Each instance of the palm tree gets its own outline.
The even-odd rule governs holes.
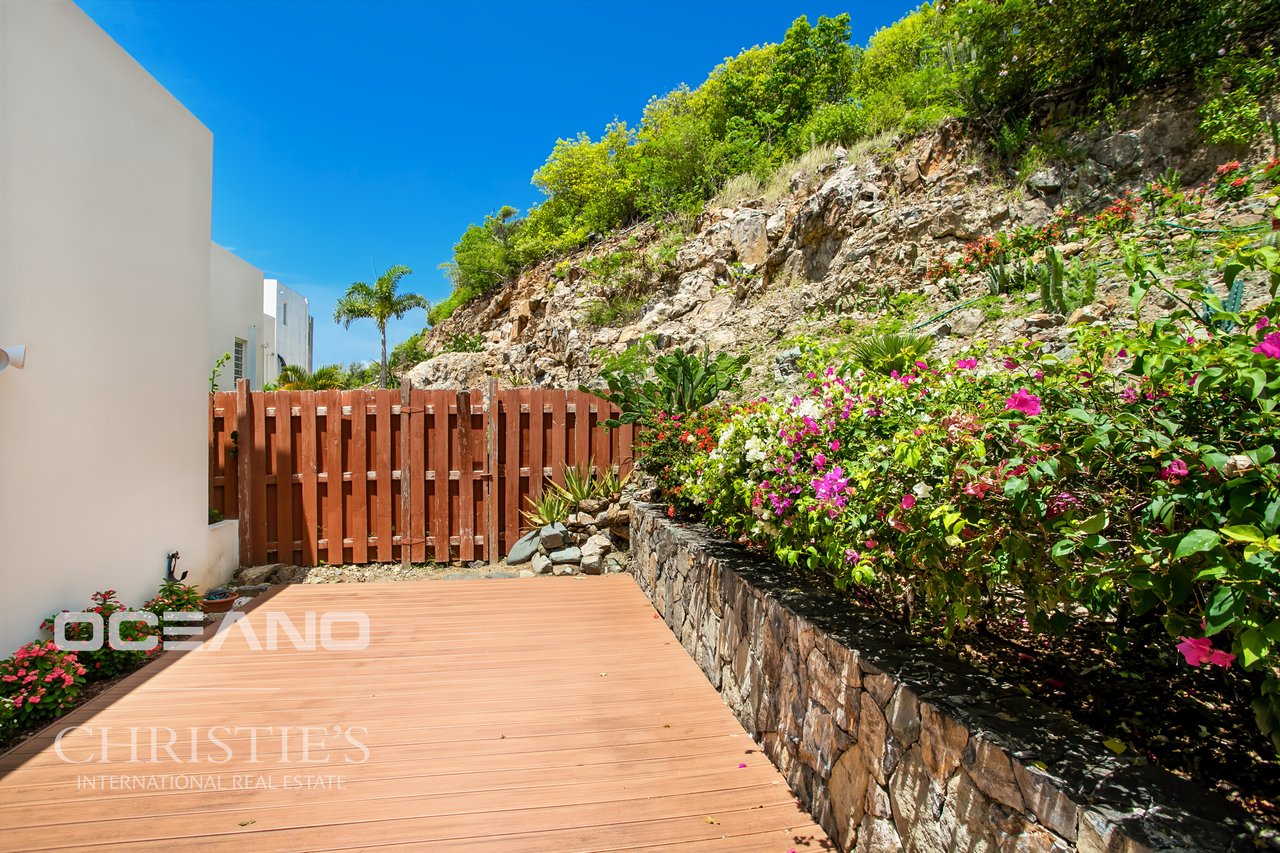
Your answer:
[[[280,371],[276,387],[280,390],[315,390],[340,389],[345,386],[345,377],[341,367],[337,365],[328,365],[320,367],[313,373],[298,365],[284,365]]]
[[[402,277],[413,272],[405,265],[394,265],[378,277],[374,286],[360,281],[351,284],[344,296],[337,301],[333,319],[348,329],[354,319],[373,319],[377,324],[381,338],[380,387],[387,388],[387,354],[386,323],[393,318],[398,319],[414,308],[429,310],[429,302],[422,296],[414,293],[396,294],[397,286]]]

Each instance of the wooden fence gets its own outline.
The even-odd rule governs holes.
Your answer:
[[[240,563],[248,566],[274,562],[307,566],[348,563],[498,560],[528,528],[522,512],[548,479],[563,483],[564,466],[631,467],[634,427],[605,430],[599,422],[618,413],[608,402],[578,391],[523,389],[476,391],[419,390],[251,392],[243,379],[235,391],[211,394],[209,418],[210,507],[240,521]]]

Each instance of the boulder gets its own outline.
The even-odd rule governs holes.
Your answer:
[[[545,574],[550,571],[552,564],[551,559],[544,554],[540,553],[536,553],[532,559],[532,570],[539,574]]]
[[[236,574],[234,580],[237,585],[251,586],[270,582],[273,575],[279,570],[285,568],[283,564],[276,563],[253,567],[242,567]]]
[[[507,557],[507,565],[517,565],[530,561],[537,552],[540,541],[540,531],[531,531],[520,538],[512,547]]]
[[[582,557],[582,551],[577,547],[570,546],[552,552],[548,555],[551,561],[558,564],[567,563],[577,563],[581,561]]]
[[[608,535],[599,533],[590,536],[581,548],[581,556],[584,561],[589,557],[602,557],[607,554],[612,550],[612,543]]]
[[[413,388],[447,388],[464,389],[478,386],[487,374],[488,357],[486,353],[464,352],[451,352],[438,355],[417,365],[407,374]]]
[[[564,545],[568,534],[567,528],[560,521],[553,524],[545,526],[539,531],[539,536],[541,544],[544,548],[550,550],[558,548]]]

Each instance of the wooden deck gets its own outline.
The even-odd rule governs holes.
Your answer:
[[[289,586],[256,600],[245,622],[264,646],[269,611],[284,612],[301,631],[305,612],[361,611],[369,615],[371,644],[366,651],[296,650],[282,633],[282,649],[254,651],[245,632],[229,632],[221,649],[171,652],[0,758],[0,849],[17,851],[86,849],[239,851],[407,849],[533,851],[609,850],[776,851],[831,849],[830,842],[796,801],[780,775],[742,729],[628,576]],[[84,726],[63,737],[60,758],[54,736],[71,725]],[[107,728],[108,763],[102,763],[102,729]],[[136,762],[131,762],[131,727],[137,730]],[[335,639],[354,635],[349,624],[335,629]]]

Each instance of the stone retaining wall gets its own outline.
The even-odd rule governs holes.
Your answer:
[[[852,606],[799,575],[744,551],[701,527],[671,523],[655,505],[635,505],[632,519],[633,571],[642,589],[749,733],[786,776],[795,792],[843,849],[881,853],[896,851],[1079,851],[1115,853],[1254,850],[1258,832],[1220,798],[1138,760],[1115,755],[1102,745],[1102,736]]]

